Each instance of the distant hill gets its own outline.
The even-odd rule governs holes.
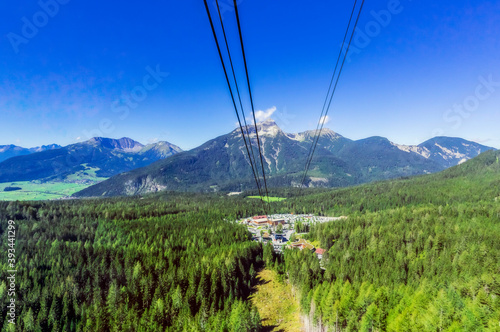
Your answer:
[[[53,149],[46,150],[25,155],[13,157],[0,163],[0,182],[43,180],[64,181],[70,178],[74,181],[84,178],[91,173],[93,177],[105,178],[140,167],[148,165],[155,161],[165,158],[182,151],[179,147],[167,142],[161,142],[145,145],[128,138],[115,139],[96,137],[87,141]],[[82,175],[74,177],[75,174]]]
[[[25,148],[14,145],[0,145],[0,162],[10,158],[23,155],[27,155],[33,153],[56,149],[62,146],[55,144],[45,145],[37,147],[31,148]]]
[[[475,143],[458,139],[439,137],[427,145],[419,147],[397,145],[382,137],[373,137],[356,141],[348,139],[326,128],[322,131],[306,182],[308,187],[340,187],[380,180],[438,172],[465,159],[473,158],[488,148]],[[99,196],[135,195],[166,190],[214,191],[220,190],[238,191],[255,187],[250,164],[239,128],[228,134],[215,138],[192,150],[180,153],[170,158],[156,162],[148,166],[118,175],[75,194],[74,197]],[[265,170],[271,186],[299,186],[306,159],[315,132],[311,131],[295,134],[284,133],[271,119],[258,124],[259,136],[261,140]],[[257,155],[255,128],[250,127],[249,132],[255,154]],[[469,150],[460,149],[460,159],[455,150],[458,146],[464,147],[467,143]],[[438,152],[436,143],[443,148]],[[260,170],[260,163],[256,167]]]

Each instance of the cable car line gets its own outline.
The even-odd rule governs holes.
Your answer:
[[[247,155],[251,158],[247,143],[245,138],[239,113],[237,108],[236,103],[226,68],[222,54],[219,44],[217,36],[213,22],[208,5],[207,0],[204,0],[205,7],[206,9],[207,15],[209,19],[212,31],[217,48],[219,56],[224,72],[226,80],[230,93],[232,101],[237,117],[240,128],[241,133],[244,140],[246,149],[247,151]],[[262,198],[262,194],[260,190],[259,182],[252,164],[251,159],[250,160],[250,164],[251,162],[254,178],[259,189],[259,193]],[[267,213],[264,202],[262,200],[263,210]]]
[[[256,134],[257,143],[259,151],[264,182],[265,186],[267,202],[269,206],[269,197],[267,183],[265,173],[262,153],[258,131],[255,115],[255,111],[249,78],[248,69],[245,52],[239,15],[237,3],[237,0],[233,0],[238,28],[239,35],[242,54],[244,62],[246,76],[250,99],[253,118]]]
[[[244,127],[246,131],[249,144],[249,148],[251,153],[251,157],[250,162],[253,162],[252,166],[254,174],[257,174],[256,170],[258,169],[253,147],[251,141],[245,114],[244,109],[242,103],[241,96],[236,76],[233,63],[231,54],[227,38],[223,21],[218,2],[218,0],[216,0],[216,5],[223,35],[232,73],[233,79],[235,83],[235,86],[241,110],[244,123]],[[258,180],[259,195],[261,193],[261,189],[260,176],[257,176]]]
[[[310,148],[309,149],[308,155],[306,159],[303,176],[301,182],[301,188],[303,187],[306,175],[306,171],[305,171],[312,160],[312,154],[313,146],[318,143],[314,143],[319,140],[319,134],[318,136],[319,131],[320,123],[323,117],[331,90],[337,71],[341,56],[341,53],[344,48],[345,43],[347,39],[348,34],[357,4],[357,0],[355,0],[344,36],[336,63],[334,71],[331,78],[329,86],[323,105],[319,120],[316,127]]]
[[[301,189],[303,187],[305,179],[311,163],[314,153],[316,149],[319,138],[325,122],[326,116],[327,116],[337,87],[348,53],[359,21],[365,1],[363,0],[360,7],[349,41],[348,45],[341,64],[340,69],[337,76],[333,90],[331,94],[327,108],[323,119],[320,117],[319,123],[321,123],[319,131],[317,134],[317,138],[315,141],[309,161],[307,162],[303,178],[301,185]],[[342,47],[339,54],[339,59],[342,52]],[[328,94],[327,97],[328,100]]]

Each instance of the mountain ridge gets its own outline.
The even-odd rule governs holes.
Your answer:
[[[144,145],[132,139],[127,137],[123,137],[119,139],[115,139],[102,137],[94,137],[82,143],[100,146],[111,149],[124,151],[125,152],[136,152],[141,150],[144,146]]]
[[[0,162],[1,162],[10,158],[22,155],[27,155],[33,153],[56,149],[62,146],[55,144],[44,145],[30,148],[26,148],[10,144],[7,145],[0,145]]]
[[[39,180],[48,181],[46,180],[64,181],[73,174],[80,172],[86,172],[89,168],[94,170],[97,177],[108,177],[139,167],[143,167],[155,161],[182,151],[179,147],[168,142],[158,142],[146,146],[129,138],[114,139],[98,137],[94,137],[89,140],[50,150],[41,151],[26,155],[16,156],[0,162],[0,182],[26,181]]]
[[[228,133],[212,139],[193,149],[178,154],[167,159],[158,161],[148,166],[123,173],[75,194],[74,197],[93,196],[139,195],[164,190],[210,191],[225,190],[229,191],[246,189],[255,187],[249,160],[241,136],[240,127]],[[353,141],[329,129],[322,131],[306,181],[306,186],[317,186],[340,187],[380,180],[439,172],[456,159],[443,161],[443,150],[436,152],[429,151],[428,157],[411,151],[406,151],[386,138],[376,136]],[[304,166],[315,131],[307,131],[295,134],[284,133],[272,119],[257,124],[268,184],[272,186],[296,186],[300,184]],[[260,163],[254,126],[244,128],[257,158],[257,169],[260,174]],[[484,149],[479,147],[466,156],[471,159]],[[469,145],[478,144],[467,141]]]

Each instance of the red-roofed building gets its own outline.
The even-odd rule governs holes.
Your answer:
[[[327,251],[326,250],[318,247],[315,252],[318,258],[321,259],[322,259],[323,254]]]
[[[252,219],[251,223],[257,226],[260,226],[268,223],[268,219],[267,216],[263,215],[261,216],[256,216],[252,217]]]

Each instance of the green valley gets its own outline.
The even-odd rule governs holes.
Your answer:
[[[58,181],[50,180],[48,181],[38,180],[0,183],[0,200],[9,201],[13,201],[18,200],[22,201],[31,200],[49,200],[66,198],[77,192],[86,188],[94,184],[107,179],[106,177],[101,177],[96,174],[100,169],[97,167],[91,167],[86,164],[81,164],[82,169],[73,173]],[[7,190],[11,187],[21,188],[13,191]]]
[[[33,200],[46,200],[59,199],[70,196],[74,193],[84,189],[92,184],[87,184],[68,182],[55,182],[47,181],[49,182],[31,181],[21,181],[19,182],[0,183],[0,200],[7,201],[13,201],[18,200],[22,201]],[[21,188],[21,190],[11,191],[4,191],[4,189],[14,185]]]

